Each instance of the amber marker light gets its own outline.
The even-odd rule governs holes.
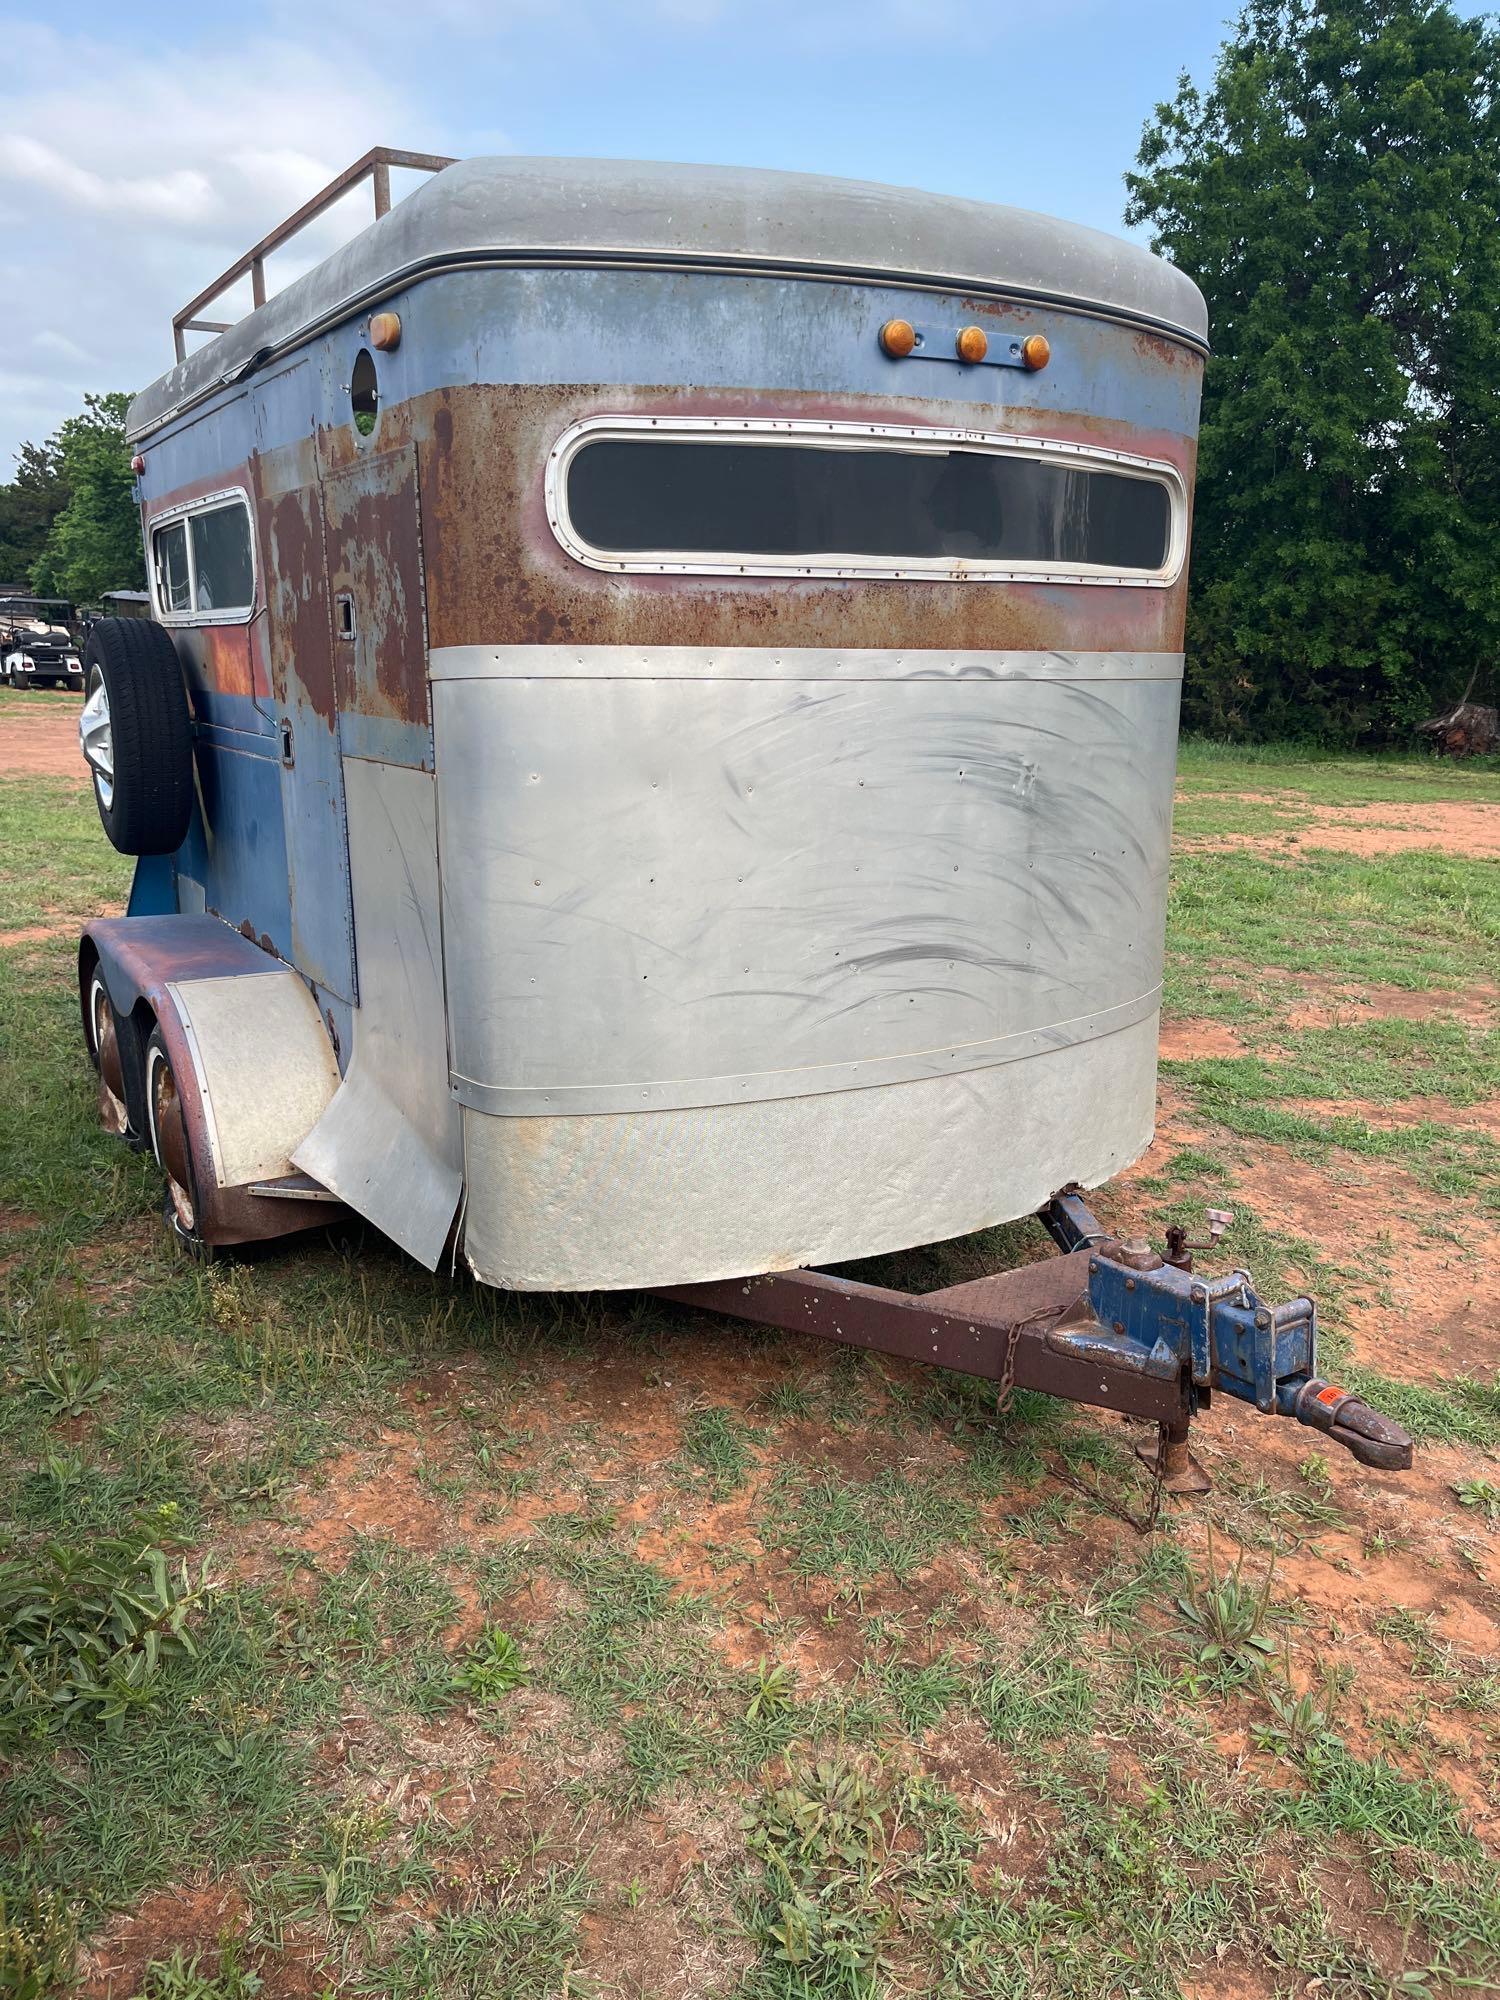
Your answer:
[[[887,321],[880,329],[879,339],[883,350],[893,358],[905,358],[912,353],[916,345],[916,333],[912,324],[900,318]]]
[[[1039,333],[1033,333],[1025,338],[1021,346],[1021,358],[1026,369],[1036,371],[1046,367],[1050,359],[1050,344],[1046,337]]]
[[[402,331],[400,316],[392,311],[383,311],[372,316],[370,323],[370,338],[373,348],[382,351],[392,351],[399,346]]]
[[[957,335],[955,344],[958,358],[965,363],[977,363],[983,361],[988,351],[988,338],[983,329],[970,324],[960,329]]]

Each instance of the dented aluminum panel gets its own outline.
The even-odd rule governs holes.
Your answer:
[[[457,1208],[462,1188],[462,1140],[458,1108],[450,1095],[444,1036],[434,784],[429,774],[350,758],[345,764],[356,931],[361,941],[361,1004],[354,1017],[352,1049],[345,1079],[320,1120],[295,1149],[294,1164],[337,1194],[430,1269],[436,1267]]]

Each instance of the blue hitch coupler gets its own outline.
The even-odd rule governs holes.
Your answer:
[[[1055,1327],[1048,1341],[1103,1365],[1183,1380],[1187,1411],[1207,1405],[1216,1390],[1252,1403],[1265,1414],[1286,1416],[1325,1434],[1364,1464],[1386,1470],[1410,1469],[1413,1443],[1407,1431],[1353,1394],[1317,1375],[1316,1306],[1305,1296],[1274,1307],[1262,1302],[1244,1270],[1209,1279],[1193,1271],[1190,1246],[1181,1230],[1168,1231],[1168,1257],[1161,1256],[1142,1236],[1120,1240],[1106,1231],[1078,1193],[1069,1190],[1054,1197],[1040,1217],[1063,1251],[1089,1250],[1087,1295],[1093,1323],[1076,1320]],[[1224,1212],[1210,1211],[1213,1245],[1231,1218]]]

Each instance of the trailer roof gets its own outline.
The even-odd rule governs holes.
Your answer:
[[[164,375],[132,401],[127,435],[139,437],[242,373],[425,274],[463,264],[612,263],[741,268],[890,281],[1023,297],[1125,319],[1200,347],[1207,342],[1207,307],[1192,280],[1136,243],[1030,211],[866,182],[757,169],[511,156],[460,161],[438,173],[326,260]]]

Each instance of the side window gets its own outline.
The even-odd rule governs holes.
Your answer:
[[[249,515],[244,504],[236,502],[191,516],[192,562],[195,595],[194,606],[198,611],[244,611],[253,602],[253,570]]]
[[[202,503],[196,510],[155,527],[150,535],[157,610],[162,616],[181,615],[206,621],[243,618],[254,608],[255,582],[251,518],[247,503],[243,497],[222,497]]]
[[[161,610],[172,612],[187,611],[191,608],[191,594],[188,567],[186,526],[181,522],[176,522],[156,531],[153,537],[153,547],[158,599]]]

